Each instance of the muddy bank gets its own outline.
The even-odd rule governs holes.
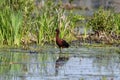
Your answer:
[[[76,37],[77,40],[72,41],[73,44],[79,43],[80,45],[84,43],[93,44],[100,44],[109,45],[113,46],[120,47],[120,35],[117,35],[113,33],[107,34],[109,33],[103,32],[97,32],[97,31],[92,33],[86,34],[77,34],[74,32],[71,33]]]

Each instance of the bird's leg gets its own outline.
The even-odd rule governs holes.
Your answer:
[[[62,53],[61,47],[60,49],[60,53]]]

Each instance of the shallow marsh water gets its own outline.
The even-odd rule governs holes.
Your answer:
[[[0,80],[120,80],[120,55],[118,51],[117,53],[117,48],[107,47],[98,47],[94,48],[80,47],[77,48],[73,47],[67,49],[63,49],[61,54],[60,52],[59,54],[59,49],[57,48],[56,48],[51,47],[43,49],[41,52],[36,52],[27,50],[13,49],[9,49],[11,50],[5,49],[0,51]]]

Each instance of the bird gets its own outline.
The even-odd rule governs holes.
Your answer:
[[[60,50],[60,53],[61,51],[62,53],[61,48],[67,48],[71,45],[67,44],[69,43],[64,40],[59,38],[60,31],[57,27],[56,32],[56,43],[58,46]]]

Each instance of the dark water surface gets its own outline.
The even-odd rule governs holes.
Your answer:
[[[41,52],[39,52],[23,51],[18,49],[8,50],[5,51],[5,49],[0,51],[0,80],[120,80],[120,55],[117,51],[116,48],[107,47],[103,48],[97,47],[99,48],[88,48],[84,47],[74,48],[75,47],[62,50],[63,52],[64,53],[59,53],[59,49],[50,47],[45,49]]]

